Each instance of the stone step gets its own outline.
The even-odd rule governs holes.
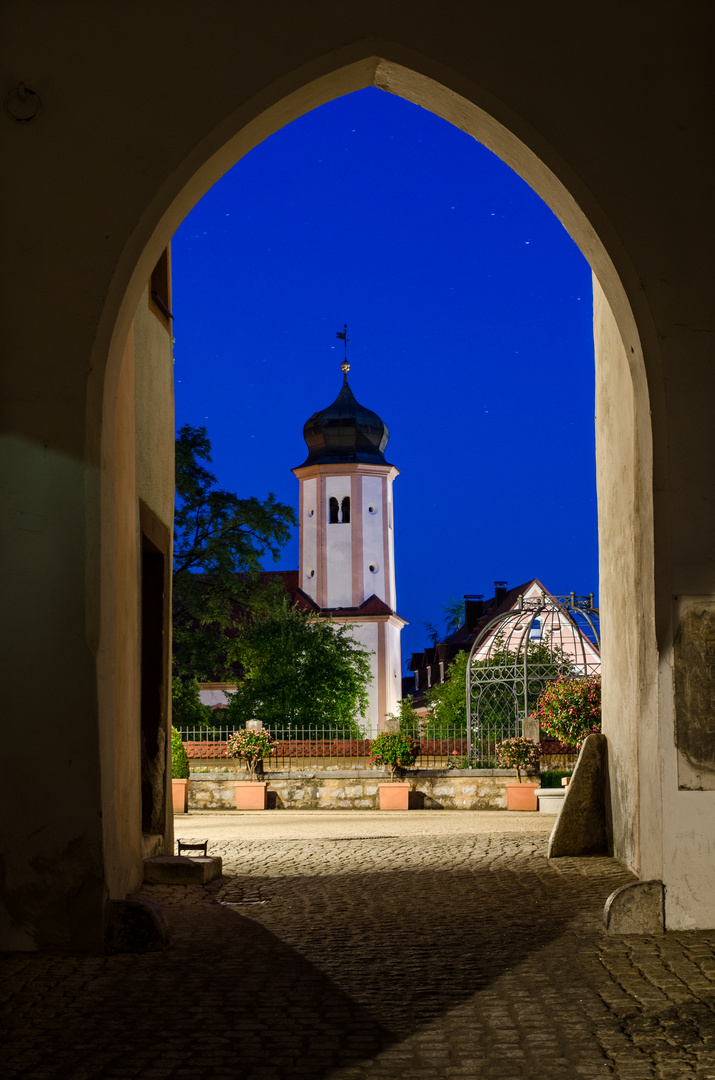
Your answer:
[[[205,884],[222,875],[222,858],[215,856],[205,856],[195,857],[162,855],[144,859],[144,882],[148,884],[173,884],[177,885],[196,884]]]

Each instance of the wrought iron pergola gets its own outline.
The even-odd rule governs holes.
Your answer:
[[[516,607],[497,616],[478,635],[470,651],[466,672],[467,732],[467,756],[472,759],[478,746],[485,755],[485,748],[500,739],[522,734],[538,742],[538,724],[528,719],[547,683],[560,677],[575,678],[600,674],[600,641],[598,609],[593,606],[593,594],[586,596],[554,596],[543,592],[534,598],[520,596]]]

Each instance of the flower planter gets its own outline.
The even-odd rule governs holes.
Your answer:
[[[265,810],[267,797],[267,782],[247,781],[235,783],[235,790],[236,808],[240,810]]]
[[[538,788],[536,792],[539,812],[545,814],[557,814],[560,812],[566,792],[566,787],[560,787],[558,788]]]
[[[378,784],[379,798],[379,806],[380,810],[409,810],[409,796],[410,786],[408,782],[397,782],[395,783]]]
[[[532,811],[536,812],[538,809],[537,796],[536,794],[539,784],[534,782],[525,782],[521,783],[506,783],[507,810],[526,811]]]
[[[189,778],[172,778],[172,795],[173,809],[174,813],[184,813],[188,812],[188,800]]]

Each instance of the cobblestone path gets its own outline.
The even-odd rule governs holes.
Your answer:
[[[224,879],[207,887],[145,887],[142,894],[165,904],[173,937],[165,953],[107,957],[18,953],[5,960],[1,993],[7,1029],[0,1075],[5,1080],[118,1080],[122,1078],[186,1080],[452,1080],[573,1080],[604,1077],[715,1080],[715,931],[606,939],[599,928],[605,897],[631,877],[609,859],[547,861],[545,832],[389,836],[389,821],[376,817],[374,837],[222,840],[210,849],[224,858]]]

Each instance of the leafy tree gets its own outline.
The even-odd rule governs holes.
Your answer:
[[[196,679],[173,677],[172,682],[172,722],[175,727],[180,729],[193,728],[212,728],[214,724],[212,710],[201,702],[199,685]]]
[[[260,577],[263,559],[269,555],[276,561],[296,522],[294,509],[277,501],[272,493],[263,502],[256,497],[242,498],[216,487],[216,478],[204,465],[211,462],[210,444],[205,427],[182,426],[176,441],[176,503],[174,531],[173,627],[174,643],[174,673],[181,678],[208,680],[235,678],[237,641],[243,626],[258,613],[277,607],[285,594],[279,582],[265,583]]]
[[[412,734],[419,728],[420,720],[415,711],[412,698],[408,696],[399,700],[398,705],[397,712],[393,714],[387,714],[387,719],[397,722],[398,729],[401,733],[408,734]]]
[[[441,635],[435,624],[427,621],[423,624],[434,646],[441,638],[445,639],[460,627],[464,619],[464,606],[462,600],[450,595],[441,607],[444,618],[444,630]]]
[[[288,725],[342,728],[360,734],[358,717],[364,716],[368,701],[367,686],[371,679],[369,653],[351,637],[352,627],[323,618],[315,619],[284,602],[269,613],[257,615],[236,640],[236,651],[244,672],[243,679],[229,703],[226,717],[236,726],[242,726],[249,719],[261,719],[266,728],[279,729]]]
[[[446,670],[444,681],[431,689],[425,694],[428,708],[427,733],[434,734],[439,728],[454,726],[466,730],[466,673],[468,652],[459,652]]]

